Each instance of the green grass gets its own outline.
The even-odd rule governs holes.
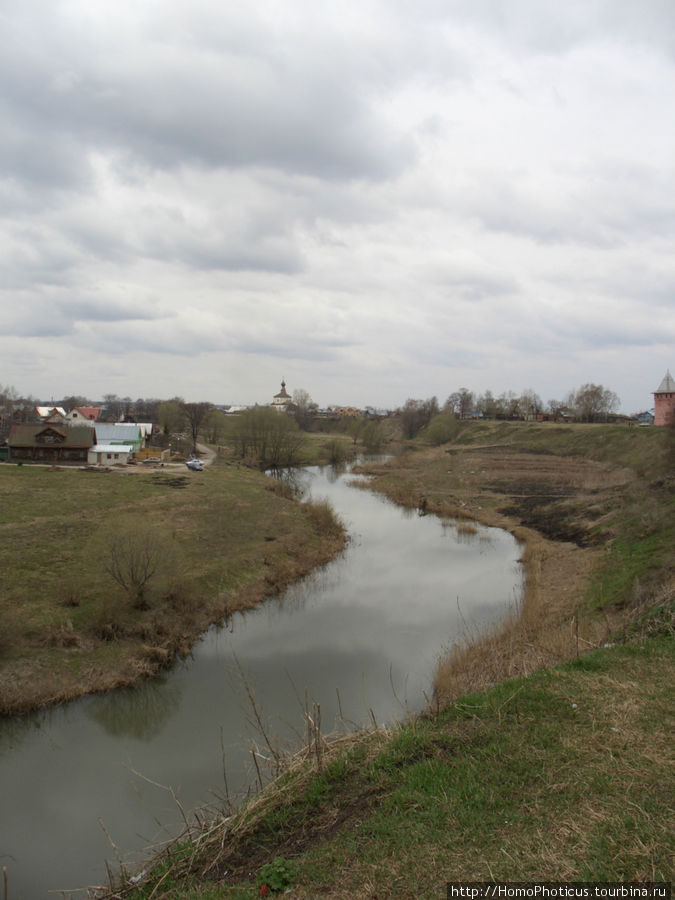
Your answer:
[[[575,494],[565,497],[563,514],[574,517],[594,537],[593,553],[603,546],[586,601],[577,598],[586,616],[617,607],[644,610],[622,636],[630,642],[583,654],[566,664],[463,697],[438,716],[409,721],[389,735],[366,735],[335,757],[320,774],[304,768],[287,773],[249,811],[243,810],[237,834],[220,857],[208,848],[194,856],[187,870],[171,870],[173,885],[152,895],[167,898],[217,896],[239,898],[258,896],[257,871],[279,856],[294,860],[293,897],[442,897],[446,880],[553,881],[671,880],[673,872],[672,686],[673,682],[672,593],[665,589],[672,571],[675,521],[672,494],[672,434],[660,429],[628,429],[623,426],[563,426],[471,423],[463,427],[457,446],[495,444],[537,457],[580,457],[562,477],[572,479]],[[486,506],[485,479],[493,478],[489,468],[472,483],[472,457],[460,462],[441,450],[436,456],[409,453],[399,458],[394,474],[380,476],[393,496],[414,504],[422,494],[439,505],[450,494]],[[637,475],[604,480],[611,468],[626,467]],[[150,896],[158,881],[153,877],[142,896]],[[599,471],[588,459],[609,467]],[[512,477],[523,482],[516,465]]]
[[[675,501],[672,496],[664,495],[658,504],[643,497],[630,501],[613,523],[616,535],[607,546],[606,558],[596,573],[590,589],[591,600],[598,607],[622,605],[640,602],[642,593],[655,587],[663,577],[663,572],[673,566],[675,541]]]
[[[448,880],[559,880],[582,881],[668,880],[672,878],[673,822],[671,762],[673,647],[671,639],[659,638],[593,652],[561,667],[502,684],[487,693],[467,696],[437,717],[408,722],[386,740],[380,735],[364,736],[357,749],[338,755],[321,774],[303,770],[289,774],[242,831],[233,856],[218,861],[215,880],[199,874],[209,857],[195,858],[185,879],[176,868],[153,897],[255,897],[258,891],[257,871],[280,856],[293,860],[293,897],[440,897]],[[161,868],[134,897],[150,897]],[[251,876],[242,877],[240,862],[250,861]]]
[[[498,422],[463,422],[461,431],[455,442],[460,445],[472,445],[503,442],[515,448],[537,453],[578,456],[634,469],[641,477],[658,478],[668,473],[672,474],[675,463],[675,428],[653,428],[629,427],[625,425],[531,423]]]

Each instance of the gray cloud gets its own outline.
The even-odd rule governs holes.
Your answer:
[[[255,33],[245,28],[241,44],[233,44],[229,20],[210,23],[207,46],[186,40],[184,32],[162,33],[162,21],[138,23],[129,8],[120,5],[118,27],[106,35],[104,22],[90,21],[89,41],[81,40],[57,7],[32,10],[29,4],[26,12],[8,19],[7,48],[0,70],[5,89],[2,118],[11,139],[5,142],[4,167],[36,185],[51,183],[77,185],[88,178],[87,151],[117,149],[153,167],[172,168],[188,163],[210,167],[271,166],[290,173],[303,173],[331,179],[389,177],[412,161],[412,146],[402,131],[391,127],[379,113],[376,101],[354,76],[352,67],[359,64],[347,43],[327,43],[325,35],[317,34],[315,44],[306,34],[280,42],[270,23],[259,22]],[[204,33],[207,22],[196,13],[194,25]]]
[[[225,402],[265,402],[282,375],[320,401],[396,405],[409,396],[446,395],[459,386],[498,392],[530,386],[543,395],[560,396],[577,382],[600,381],[617,391],[630,409],[645,406],[668,365],[672,369],[675,203],[675,127],[672,123],[675,11],[670,0],[600,0],[546,7],[533,0],[423,0],[415,6],[401,0],[335,7],[295,0],[281,11],[261,3],[227,6],[211,0],[175,0],[160,7],[123,0],[114,7],[8,0],[0,14],[5,51],[0,58],[0,356],[6,368],[0,379],[33,394],[63,392],[191,396]]]
[[[595,0],[591,3],[546,5],[533,0],[516,0],[506,5],[497,0],[477,0],[471,3],[455,0],[449,7],[452,15],[481,29],[487,30],[529,52],[564,53],[576,46],[607,38],[658,47],[664,52],[675,55],[675,11],[669,0],[644,0],[638,5],[628,0]]]

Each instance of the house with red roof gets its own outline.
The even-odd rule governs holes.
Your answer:
[[[100,407],[79,407],[71,410],[67,413],[66,418],[69,423],[80,424],[87,422],[95,422],[98,420],[100,413]]]

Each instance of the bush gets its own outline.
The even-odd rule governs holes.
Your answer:
[[[233,435],[235,453],[242,459],[254,457],[260,468],[283,468],[295,466],[300,463],[305,440],[295,420],[287,415],[267,407],[259,407],[247,411],[237,418]]]
[[[303,503],[303,508],[315,531],[322,536],[331,537],[336,537],[344,532],[343,525],[340,519],[331,505],[326,499],[321,501]]]
[[[111,540],[105,569],[115,582],[125,590],[136,609],[148,609],[146,594],[148,586],[158,569],[162,556],[159,542],[149,532],[138,530],[116,536]]]
[[[336,438],[331,440],[324,446],[328,457],[330,465],[338,465],[344,462],[347,458],[348,454],[347,447],[344,441]]]
[[[434,446],[438,446],[454,439],[459,430],[459,423],[453,412],[445,412],[437,415],[432,419],[425,431],[424,436],[425,441]]]
[[[374,453],[379,452],[386,442],[386,435],[383,427],[380,422],[370,421],[364,427],[361,433],[361,439],[365,447],[369,452]]]
[[[292,885],[294,878],[294,873],[293,864],[289,861],[281,857],[277,857],[272,862],[265,865],[261,868],[258,878],[258,884],[261,889],[261,895],[268,890],[274,893],[279,893],[283,892]]]

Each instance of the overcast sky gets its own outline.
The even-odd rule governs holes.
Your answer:
[[[648,408],[667,367],[675,374],[675,2],[669,0],[393,0],[329,3],[324,0],[188,0],[2,0],[0,7],[0,290],[0,383],[45,400],[78,393],[99,400],[105,393],[232,403],[269,402],[284,376],[289,390],[304,388],[318,404],[399,406],[409,397],[445,397],[462,386],[477,392],[533,389],[547,402],[588,381],[616,391],[626,413]]]

